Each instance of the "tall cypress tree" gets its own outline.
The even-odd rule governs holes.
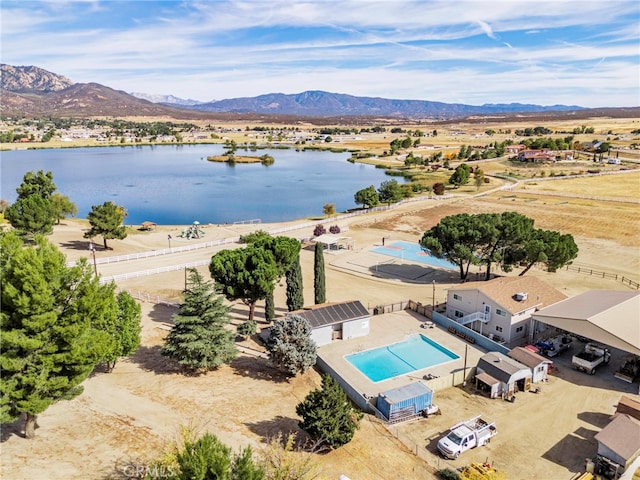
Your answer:
[[[304,307],[303,287],[303,282],[299,255],[294,260],[290,267],[286,273],[286,285],[287,303],[288,311],[293,311],[301,309]]]
[[[270,323],[275,319],[275,304],[273,290],[267,294],[265,298],[265,320]]]
[[[322,243],[316,241],[314,255],[314,298],[315,304],[319,304],[327,302],[326,301],[325,270],[323,253],[324,247]]]

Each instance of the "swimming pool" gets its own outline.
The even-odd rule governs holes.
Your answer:
[[[396,241],[391,244],[375,248],[371,250],[372,252],[417,262],[423,263],[440,268],[453,269],[459,269],[457,265],[446,260],[435,257],[423,250],[419,244],[403,241]]]
[[[354,366],[373,382],[377,382],[422,369],[457,359],[460,357],[432,340],[422,335],[414,335],[407,340],[382,347],[345,356],[346,360]]]

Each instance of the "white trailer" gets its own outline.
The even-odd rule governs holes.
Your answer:
[[[576,369],[581,370],[592,375],[595,373],[597,367],[602,364],[608,364],[611,356],[608,349],[592,342],[586,344],[583,351],[573,356],[572,360],[572,364]]]
[[[497,429],[494,422],[490,422],[484,419],[480,415],[459,423],[451,427],[449,433],[438,441],[437,447],[441,454],[446,458],[456,459],[462,452],[478,446],[483,446],[489,443],[491,438],[497,434]]]

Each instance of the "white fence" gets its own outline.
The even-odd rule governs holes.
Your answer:
[[[238,243],[241,237],[237,236],[207,242],[157,250],[148,251],[109,257],[95,258],[95,264],[108,264],[141,259],[208,248],[233,243]],[[300,223],[274,229],[267,231],[271,235],[276,235],[296,230],[308,228],[314,228],[317,224],[333,222],[373,212],[382,211],[393,209],[403,204],[414,201],[434,199],[434,197],[421,196],[405,199],[392,205],[375,207],[370,209],[356,211],[335,216],[325,221],[311,221],[300,224]],[[452,195],[444,195],[436,198],[440,199],[445,199],[452,198]],[[74,266],[77,262],[67,262],[69,267]],[[238,223],[255,222],[253,220]],[[341,230],[348,231],[348,227]]]
[[[100,277],[100,283],[102,284],[114,281],[119,281],[146,276],[164,273],[198,267],[210,264],[210,259],[200,261],[177,265],[156,268],[147,270],[132,272],[110,276]]]

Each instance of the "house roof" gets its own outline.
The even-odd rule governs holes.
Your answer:
[[[548,306],[533,314],[534,319],[544,323],[591,339],[636,355],[640,355],[640,292],[601,290],[593,290]]]
[[[640,452],[640,422],[628,415],[622,414],[618,414],[611,422],[595,435],[595,439],[601,444],[621,457],[626,460],[631,459]]]
[[[510,351],[508,355],[512,358],[525,365],[531,368],[535,368],[543,363],[554,363],[546,358],[530,350],[523,347],[515,347]]]
[[[513,377],[517,379],[524,378],[531,375],[531,371],[529,367],[499,352],[489,352],[481,357],[478,362],[477,368],[482,370],[490,376],[506,384],[511,383]]]
[[[306,319],[310,324],[312,328],[316,328],[348,321],[369,317],[370,315],[368,311],[359,300],[336,303],[319,304],[311,307],[296,311],[288,312],[287,315],[298,315]]]
[[[468,291],[479,291],[513,315],[519,312],[535,307],[540,308],[544,306],[550,305],[567,298],[564,294],[537,278],[532,276],[500,277],[487,281],[468,282],[451,288],[448,290],[457,292]],[[522,301],[515,300],[515,294],[521,292],[526,292],[528,295],[526,300]]]

